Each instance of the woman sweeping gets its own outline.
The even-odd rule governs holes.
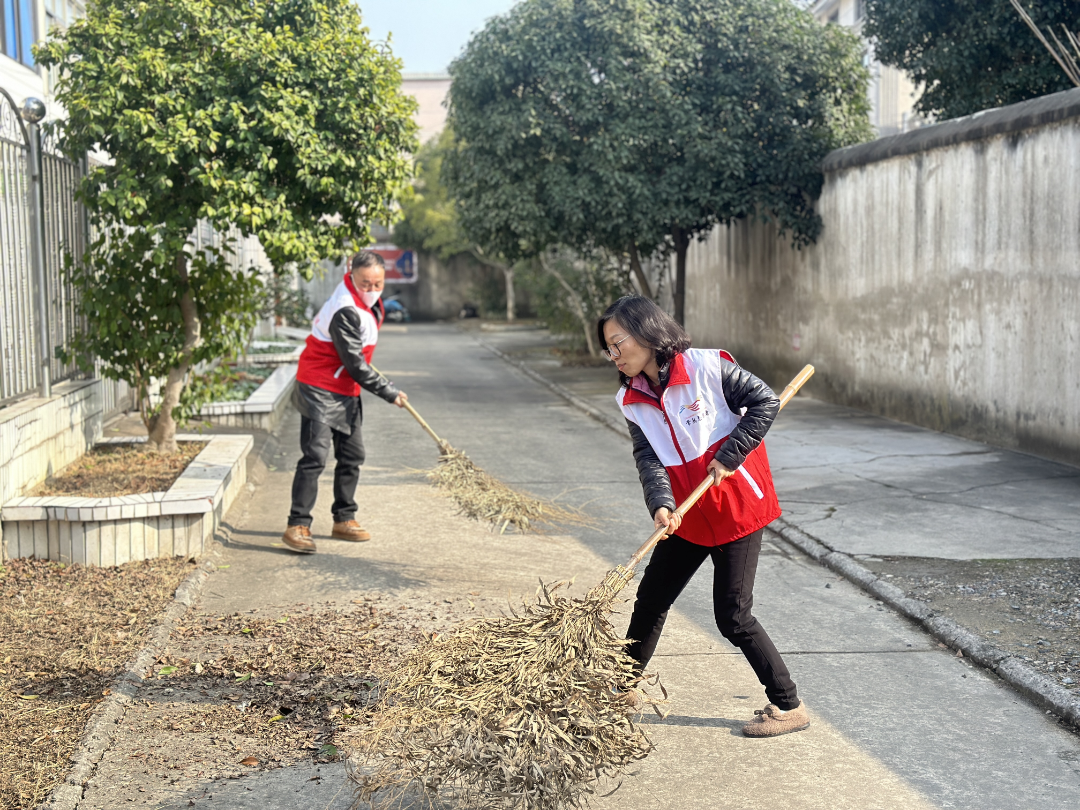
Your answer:
[[[622,384],[617,398],[628,424],[645,499],[656,527],[666,526],[667,538],[657,545],[641,579],[628,631],[628,653],[644,669],[656,649],[669,609],[702,563],[710,557],[714,567],[713,601],[716,623],[722,635],[743,653],[764,687],[769,703],[742,730],[749,737],[770,737],[808,728],[810,720],[785,663],[763,627],[752,614],[753,588],[764,527],[781,514],[762,441],[779,409],[779,399],[763,381],[738,366],[727,352],[691,348],[687,333],[651,299],[629,295],[612,304],[598,323],[598,334],[607,357],[616,363]],[[710,472],[717,482],[682,519],[674,509]]]

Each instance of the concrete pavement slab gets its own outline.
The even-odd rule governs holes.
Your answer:
[[[595,802],[598,808],[833,808],[1031,808],[1080,806],[1080,741],[996,679],[941,648],[910,622],[778,540],[766,544],[759,569],[755,611],[785,654],[814,720],[810,730],[774,740],[744,739],[737,731],[766,700],[750,669],[713,627],[709,571],[700,571],[676,606],[654,663],[671,694],[671,717],[648,727],[658,747],[612,797]],[[230,538],[222,568],[210,578],[200,609],[208,614],[293,602],[345,602],[364,590],[382,591],[411,604],[473,599],[488,614],[509,595],[532,594],[537,581],[575,576],[581,590],[628,557],[650,530],[628,444],[450,327],[410,325],[407,331],[387,334],[378,349],[379,366],[399,373],[398,381],[434,428],[493,474],[537,495],[559,494],[599,518],[592,528],[565,527],[545,536],[499,535],[456,514],[453,505],[416,476],[435,462],[434,445],[404,412],[365,397],[365,433],[369,461],[361,478],[359,518],[376,536],[369,544],[329,540],[330,476],[323,478],[314,529],[320,553],[308,556],[290,554],[277,545],[288,509],[291,469],[298,455],[295,415],[284,421],[272,468],[241,508],[228,515]],[[311,782],[311,767],[296,765],[226,783],[156,781],[151,773],[132,782],[132,754],[144,742],[121,733],[88,788],[84,807],[146,806],[223,806],[277,808],[338,806],[341,773]],[[615,625],[625,627],[626,604]]]

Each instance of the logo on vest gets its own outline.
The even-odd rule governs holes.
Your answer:
[[[679,412],[680,417],[688,427],[701,421],[710,415],[707,405],[700,397],[690,404],[681,406]]]

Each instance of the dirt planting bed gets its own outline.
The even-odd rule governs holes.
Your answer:
[[[88,718],[120,673],[146,641],[147,633],[157,624],[181,581],[191,572],[192,565],[176,558],[133,563],[117,568],[70,566],[31,559],[14,559],[0,569],[0,715],[0,808],[36,808],[65,777]]]
[[[206,442],[179,442],[179,452],[169,455],[162,455],[148,450],[144,444],[118,444],[97,446],[77,461],[69,465],[57,476],[48,479],[30,494],[34,496],[66,496],[102,498],[167,491],[205,446]]]

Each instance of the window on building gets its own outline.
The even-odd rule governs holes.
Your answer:
[[[0,16],[0,42],[3,54],[30,67],[35,66],[31,49],[35,39],[34,0],[0,0],[2,12]]]
[[[839,10],[837,10],[829,17],[828,22],[830,24],[839,24],[840,14]]]
[[[85,3],[74,0],[45,0],[46,22],[47,31],[60,30],[66,30],[75,20],[85,16]],[[54,67],[49,70],[47,81],[49,92],[53,92],[56,87],[60,75],[58,68]]]
[[[857,22],[861,20],[865,17],[865,10],[866,4],[865,0],[855,0],[855,21]]]
[[[74,0],[45,0],[45,6],[48,29],[58,28],[64,31],[75,20],[85,15],[85,3]]]

